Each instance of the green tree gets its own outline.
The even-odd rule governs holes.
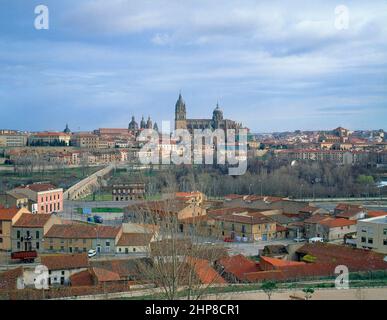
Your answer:
[[[273,293],[277,288],[277,284],[273,281],[264,281],[261,285],[261,290],[263,290],[268,297],[269,300],[271,300],[271,297]]]

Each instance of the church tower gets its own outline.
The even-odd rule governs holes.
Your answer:
[[[185,129],[187,128],[186,113],[186,106],[181,94],[181,92],[175,106],[175,129]]]

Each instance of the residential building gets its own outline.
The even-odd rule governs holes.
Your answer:
[[[206,215],[206,209],[194,203],[187,203],[173,199],[171,200],[151,201],[129,206],[125,208],[124,217],[125,222],[143,223],[150,224],[156,224],[159,226],[167,227],[175,218],[179,221],[179,228],[181,232],[185,231],[183,222],[185,219],[201,217]]]
[[[63,189],[48,183],[34,183],[34,184],[18,187],[12,190],[15,192],[27,196],[29,199],[37,204],[37,213],[42,214],[50,214],[55,212],[59,212],[63,211]]]
[[[87,252],[91,249],[95,249],[98,253],[109,254],[115,253],[117,243],[122,233],[122,227],[94,225],[79,223],[75,224],[63,224],[53,225],[45,236],[44,250],[47,252],[57,252],[74,253]]]
[[[387,214],[384,216],[380,216],[357,221],[357,247],[359,248],[370,249],[380,253],[387,254]]]
[[[12,247],[12,227],[21,216],[24,213],[28,213],[28,210],[25,208],[18,208],[15,207],[11,208],[0,208],[0,251],[11,251]]]
[[[145,191],[145,184],[143,183],[131,183],[129,184],[117,184],[112,186],[112,200],[115,201],[126,201],[133,200],[144,199]]]
[[[116,253],[122,253],[126,254],[131,253],[150,253],[150,243],[155,235],[148,233],[122,233],[116,245]]]
[[[23,213],[19,218],[13,225],[11,235],[12,251],[30,251],[35,250],[39,252],[44,252],[43,244],[43,240],[45,236],[50,229],[54,224],[60,224],[61,222],[60,218],[54,215],[43,214],[39,214]]]
[[[17,208],[28,208],[29,200],[27,196],[23,194],[17,192],[13,190],[11,190],[4,193],[5,194],[0,194],[0,204],[5,207],[8,208],[16,207]]]
[[[317,223],[317,232],[316,237],[322,237],[326,241],[331,241],[344,239],[348,235],[356,233],[356,221],[342,218],[332,218],[330,219],[323,220]]]
[[[261,212],[260,211],[248,210],[241,208],[237,208],[234,210],[229,209],[226,213],[214,217],[215,223],[215,227],[217,230],[216,234],[220,234],[224,237],[241,241],[261,241],[259,240],[267,241],[276,238],[277,227],[275,222]]]
[[[90,149],[97,149],[99,146],[99,136],[95,134],[89,133],[77,133],[72,135],[71,140],[71,145],[76,147]]]
[[[87,253],[82,253],[78,254],[74,254],[52,255],[45,255],[41,256],[41,264],[47,268],[49,273],[48,279],[48,283],[49,287],[56,286],[70,285],[70,278],[72,275],[85,270],[89,267],[89,262]]]

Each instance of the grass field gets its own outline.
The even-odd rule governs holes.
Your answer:
[[[36,172],[24,175],[16,174],[11,171],[0,171],[0,191],[4,190],[8,190],[18,186],[22,184],[30,184],[35,182],[39,182],[46,181],[51,183],[59,187],[66,189],[88,176],[92,174],[101,169],[101,167],[89,167],[85,168],[68,168],[56,170],[47,170],[43,172]]]
[[[112,208],[106,207],[108,208],[99,207],[95,207],[97,208],[91,208],[93,214],[94,213],[123,213],[123,208]],[[83,214],[83,209],[81,208],[76,208],[77,213]]]

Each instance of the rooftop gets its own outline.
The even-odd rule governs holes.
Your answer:
[[[21,210],[15,207],[13,208],[0,208],[0,220],[12,220],[16,214]]]
[[[122,234],[117,243],[117,246],[148,246],[153,236],[153,234],[149,233],[122,233]]]
[[[97,226],[85,224],[57,224],[52,226],[45,236],[47,238],[72,238],[79,239],[102,238],[111,239],[116,237],[120,231],[121,227],[105,226]]]
[[[45,266],[50,270],[63,270],[70,269],[87,268],[89,265],[88,257],[86,253],[81,253],[79,254],[63,254],[53,255],[41,256],[41,264]]]
[[[43,228],[46,224],[51,218],[51,215],[47,214],[41,214],[23,213],[13,226],[16,227],[21,227],[28,228],[26,227],[35,228]]]

